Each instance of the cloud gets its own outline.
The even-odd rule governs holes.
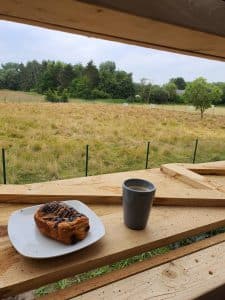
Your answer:
[[[67,33],[45,29],[27,25],[4,21],[0,21],[0,63],[4,63],[9,61],[24,62],[35,59],[39,61],[44,59],[59,60],[72,63],[81,63],[85,64],[92,59],[98,66],[102,61],[111,60],[115,61],[118,68],[133,73],[134,81],[139,81],[142,77],[150,79],[151,82],[161,84],[166,82],[172,77],[182,76],[189,81],[201,76],[205,77],[210,81],[225,81],[225,63],[176,54],[168,52],[149,49],[141,47],[114,42]]]

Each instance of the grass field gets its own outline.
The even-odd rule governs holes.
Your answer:
[[[192,111],[178,111],[181,107],[175,107],[173,111],[171,106],[164,107],[157,106],[153,109],[148,105],[138,105],[108,104],[96,102],[75,101],[63,104],[47,103],[43,101],[43,96],[28,94],[20,92],[0,91],[0,146],[6,149],[8,183],[25,183],[81,176],[85,175],[85,145],[89,143],[89,175],[137,169],[143,169],[145,165],[146,145],[147,141],[151,141],[149,164],[152,168],[168,162],[191,162],[192,158],[195,139],[199,137],[199,146],[197,154],[197,162],[220,160],[225,159],[225,119],[223,115],[224,108],[221,108],[221,114],[206,114],[204,119],[200,120],[199,114]]]

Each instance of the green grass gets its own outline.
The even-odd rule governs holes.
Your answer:
[[[176,111],[176,105],[172,111],[171,107],[159,106],[152,108],[148,105],[129,105],[105,103],[78,100],[68,103],[47,103],[43,101],[42,96],[29,94],[20,92],[0,91],[0,101],[2,93],[7,96],[6,101],[0,102],[0,147],[6,148],[7,172],[8,183],[28,183],[83,176],[85,172],[85,146],[89,143],[89,175],[93,175],[114,172],[141,169],[145,168],[146,147],[147,141],[151,141],[149,163],[149,167],[159,167],[162,163],[177,162],[192,162],[195,139],[199,137],[199,145],[197,153],[196,162],[201,162],[225,159],[224,143],[225,139],[225,119],[223,115],[224,108],[220,108],[222,114],[206,114],[204,119],[200,120],[199,114],[195,112]],[[10,101],[15,96],[14,102]],[[34,96],[34,102],[30,101]],[[2,172],[0,163],[0,174]]]
[[[128,102],[124,99],[98,99],[90,100],[92,99],[88,100],[76,99],[71,98],[73,99],[69,99],[69,102],[73,102],[78,103],[76,102],[83,103],[90,103],[95,104],[99,103],[112,104],[123,104]]]

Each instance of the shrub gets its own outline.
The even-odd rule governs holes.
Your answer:
[[[45,96],[45,100],[49,102],[58,102],[58,99],[57,92],[50,89],[46,92]]]
[[[136,101],[136,97],[132,96],[130,96],[127,98],[127,102],[132,103],[134,102],[139,102],[137,101]]]
[[[92,90],[92,98],[95,99],[106,99],[111,98],[110,94],[107,93],[103,91],[96,88]]]
[[[46,101],[51,102],[68,102],[68,98],[69,98],[67,90],[65,88],[61,93],[58,91],[49,89],[46,93],[45,96]]]
[[[68,91],[65,89],[64,89],[61,94],[61,96],[59,96],[60,102],[64,102],[64,103],[68,102],[69,96]]]

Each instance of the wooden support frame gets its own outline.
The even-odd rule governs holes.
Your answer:
[[[210,238],[197,242],[190,245],[184,246],[175,250],[173,250],[165,254],[154,256],[154,257],[141,262],[136,263],[127,267],[123,269],[117,270],[101,276],[86,281],[77,285],[72,286],[59,291],[54,292],[48,295],[41,297],[40,300],[52,300],[50,299],[59,300],[64,300],[72,298],[83,294],[117,281],[139,273],[167,263],[179,258],[186,256],[206,248],[216,245],[225,241],[225,233],[222,233]]]
[[[225,242],[219,244],[171,261],[167,263],[146,271],[137,274],[108,285],[104,287],[96,289],[80,296],[72,298],[74,300],[84,300],[100,298],[111,299],[111,298],[118,299],[151,299],[155,298],[160,299],[182,300],[195,299],[224,299],[224,291],[225,287],[224,280],[224,272],[225,263],[224,255]]]
[[[10,0],[5,1],[1,1],[0,10],[0,19],[24,23],[78,34],[131,44],[157,49],[207,58],[225,61],[225,36],[209,33],[202,30],[198,30],[172,24],[148,17],[139,16],[134,13],[129,13],[119,10],[106,8],[101,5],[93,5],[74,0],[52,0],[38,1],[22,0],[18,1]]]
[[[18,209],[18,205],[45,203],[51,201],[78,199],[89,205],[121,205],[122,201],[122,182],[127,179],[136,177],[145,179],[154,183],[157,188],[154,205],[185,206],[225,206],[225,191],[223,185],[215,180],[215,178],[208,178],[199,174],[210,175],[220,175],[224,176],[225,168],[225,161],[220,162],[210,163],[191,165],[193,164],[174,164],[162,165],[161,169],[152,169],[117,173],[101,175],[48,182],[20,185],[0,185],[0,203],[9,203],[5,207],[7,216],[12,211]]]
[[[210,175],[224,175],[225,173],[225,166],[223,161],[221,164],[216,165],[212,165],[206,166],[208,165],[198,166],[190,165],[168,164],[162,165],[160,169],[164,173],[170,176],[188,184],[193,187],[198,189],[215,190],[225,193],[225,189],[224,187],[209,179],[199,174]]]

